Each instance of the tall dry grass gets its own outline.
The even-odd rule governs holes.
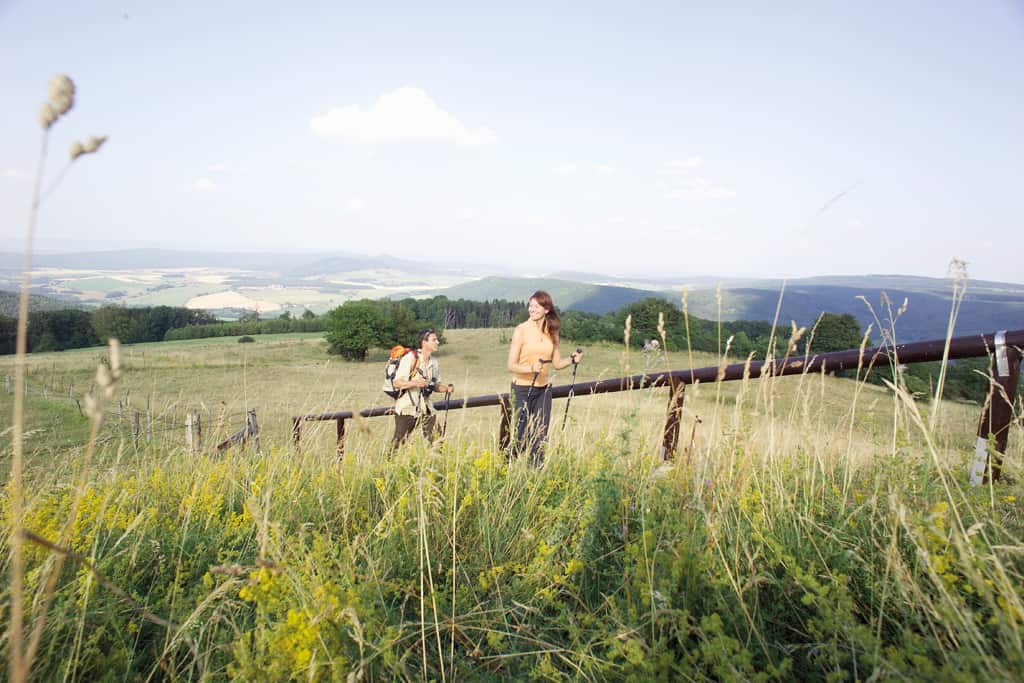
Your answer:
[[[83,143],[77,141],[71,144],[68,162],[44,193],[43,186],[51,128],[74,107],[75,87],[71,79],[64,75],[57,75],[50,81],[47,99],[41,107],[39,121],[42,131],[40,152],[34,182],[26,238],[16,340],[15,373],[12,425],[12,452],[9,487],[10,509],[10,571],[11,593],[8,658],[10,680],[17,683],[26,680],[40,635],[45,616],[38,620],[26,648],[24,641],[24,610],[22,599],[24,575],[21,519],[23,512],[24,405],[25,361],[27,346],[28,305],[33,247],[40,209],[43,202],[58,185],[70,167],[80,156],[97,152],[105,141],[106,137],[91,137]]]

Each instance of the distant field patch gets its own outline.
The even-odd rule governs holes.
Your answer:
[[[191,285],[173,286],[167,288],[143,293],[125,298],[123,304],[131,306],[155,306],[159,305],[176,306],[184,306],[190,299],[219,291],[221,287],[216,284],[189,284]]]
[[[89,277],[63,281],[53,284],[62,288],[80,292],[106,292],[146,287],[145,283],[133,278],[100,276],[96,277]]]
[[[264,311],[275,311],[280,309],[281,305],[273,301],[253,299],[235,290],[229,290],[216,293],[193,297],[185,304],[187,308],[198,309],[212,309],[235,308]]]
[[[236,290],[244,296],[251,299],[271,302],[282,305],[299,306],[308,304],[329,302],[343,298],[334,293],[325,293],[316,289],[306,288],[266,287],[241,287]]]

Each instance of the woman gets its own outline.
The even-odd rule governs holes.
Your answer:
[[[565,360],[559,352],[559,334],[560,320],[549,293],[537,290],[530,298],[528,304],[528,320],[515,327],[508,355],[508,370],[513,375],[511,392],[517,416],[515,438],[512,447],[513,456],[529,451],[531,465],[540,466],[543,461],[543,450],[551,414],[551,390],[549,382],[549,367],[559,370],[581,361],[582,353],[578,351]]]

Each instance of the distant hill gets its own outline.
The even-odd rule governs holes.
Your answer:
[[[615,310],[640,299],[652,296],[664,296],[663,292],[619,286],[592,284],[552,278],[528,278],[487,277],[441,290],[434,292],[455,299],[487,300],[498,299],[526,301],[536,290],[545,290],[550,294],[559,310],[576,310],[591,313],[601,314]]]
[[[889,307],[882,303],[882,291],[890,298],[892,315],[907,301],[907,310],[896,322],[896,341],[912,341],[945,337],[952,301],[952,292],[883,288],[877,286],[845,287],[822,285],[809,285],[799,281],[786,286],[778,319],[785,326],[792,320],[801,325],[811,325],[822,311],[854,314],[865,330],[868,324],[873,324],[873,340],[880,341],[879,324],[861,297],[869,302],[882,325],[889,327]],[[954,331],[955,335],[990,332],[1000,329],[1024,329],[1024,296],[1014,294],[974,293],[969,289],[961,306]],[[723,289],[722,320],[774,320],[781,289],[737,288]],[[690,313],[703,318],[718,319],[714,290],[699,290],[689,294]]]
[[[155,249],[127,249],[106,251],[63,253],[38,253],[33,256],[33,266],[37,268],[52,268],[114,270],[196,268],[214,268],[218,267],[290,273],[300,275],[378,267],[384,267],[397,261],[384,254],[376,257],[343,254],[258,252],[213,252]],[[23,262],[21,254],[0,251],[0,270],[20,270]]]
[[[248,268],[280,268],[288,263],[287,257],[275,254],[261,253],[241,253],[199,252],[156,249],[129,249],[124,250],[66,253],[38,253],[33,255],[33,267],[38,268],[50,268],[118,270],[149,268],[217,267]],[[0,268],[9,269],[16,268],[20,270],[22,255],[3,252],[0,256]],[[311,260],[315,257],[304,256],[303,260]]]
[[[136,305],[181,305],[199,295],[236,292],[248,297],[250,310],[262,305],[264,312],[290,307],[322,311],[350,298],[371,297],[405,298],[444,295],[454,299],[524,301],[537,289],[549,290],[559,308],[604,314],[651,295],[679,304],[683,286],[689,288],[688,303],[691,314],[713,320],[719,317],[715,288],[722,287],[722,320],[773,320],[784,280],[767,278],[698,276],[663,274],[607,275],[586,270],[562,271],[539,278],[506,277],[497,266],[481,271],[461,264],[421,263],[384,254],[372,256],[335,252],[308,253],[214,252],[153,249],[34,255],[35,268],[95,271],[90,273],[40,272],[34,275],[34,290],[49,296],[33,298],[33,310],[113,303]],[[884,323],[887,313],[879,302],[884,290],[897,309],[907,297],[909,308],[897,324],[897,340],[910,341],[944,336],[951,304],[952,279],[871,273],[863,276],[827,275],[786,281],[779,320],[786,326],[790,320],[810,326],[822,311],[854,314],[864,327],[875,319],[858,296],[866,297]],[[1024,284],[970,280],[956,328],[957,334],[1024,328]],[[17,290],[21,279],[22,256],[13,252],[0,252],[0,289]],[[7,315],[16,310],[16,295],[0,298]],[[875,323],[874,339],[881,339]]]
[[[85,308],[82,304],[72,301],[34,294],[30,294],[29,307],[30,312],[67,309],[80,309]],[[0,291],[0,315],[11,317],[17,317],[19,306],[20,295],[16,292]]]

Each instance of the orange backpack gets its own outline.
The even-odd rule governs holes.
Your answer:
[[[408,353],[414,354],[413,368],[410,373],[410,377],[418,370],[419,364],[419,357],[417,349],[405,347],[400,345],[396,345],[391,349],[388,361],[386,362],[384,375],[385,377],[383,388],[384,393],[396,400],[404,391],[395,388],[393,382],[396,375],[402,358]]]

